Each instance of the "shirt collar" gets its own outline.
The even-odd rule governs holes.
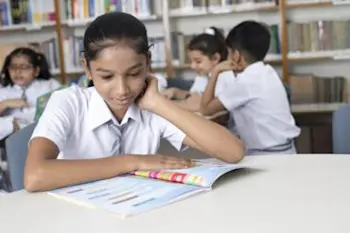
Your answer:
[[[258,72],[262,71],[260,70],[265,67],[265,64],[261,61],[257,61],[259,62],[255,62],[247,66],[245,70],[244,71],[245,73],[249,73],[254,72],[254,73],[258,71]]]
[[[21,85],[14,84],[13,87],[15,90],[25,90],[23,89],[27,90],[32,87],[35,86],[35,85],[37,81],[35,80],[33,80],[27,87],[19,86]]]
[[[128,107],[128,109],[121,123],[119,124],[110,110],[106,103],[94,87],[91,87],[92,91],[88,107],[88,126],[90,130],[93,130],[106,123],[112,120],[114,124],[119,125],[123,125],[127,123],[129,119],[132,119],[136,121],[140,121],[141,119],[141,110],[134,104]]]

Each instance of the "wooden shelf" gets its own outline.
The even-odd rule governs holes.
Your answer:
[[[335,60],[349,60],[350,58],[350,49],[345,49],[347,50],[331,51],[322,51],[312,52],[300,53],[300,55],[298,55],[294,53],[288,55],[288,61],[301,63],[302,62],[314,62],[318,61]]]
[[[16,25],[4,26],[0,27],[0,32],[5,32],[22,31],[35,31],[40,30],[43,28],[51,27],[55,26],[55,22],[45,22],[47,23],[37,24],[20,24]]]
[[[184,12],[174,10],[170,14],[171,18],[187,17],[191,17],[207,15],[218,15],[234,13],[256,12],[277,12],[278,10],[278,6],[270,4],[252,4],[254,5],[248,4],[242,4],[240,5],[235,5],[224,7],[226,8],[220,7],[210,7],[206,9],[201,8],[201,9],[194,10],[190,11],[182,11]]]
[[[78,19],[64,20],[62,23],[62,25],[72,27],[83,27],[87,25],[93,21],[96,17],[94,17],[90,18]],[[149,21],[157,20],[161,19],[161,16],[153,15],[149,16],[138,16],[137,18],[142,21],[144,22]]]
[[[333,6],[333,3],[330,1],[322,1],[320,2],[307,2],[303,3],[289,4],[288,3],[287,8],[303,8],[318,7]]]

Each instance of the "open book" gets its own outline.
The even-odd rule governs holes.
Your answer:
[[[210,191],[214,182],[221,176],[233,170],[241,168],[241,166],[236,164],[228,164],[215,159],[206,159],[202,160],[196,160],[196,164],[193,168],[186,169],[155,171],[137,171],[127,175],[119,176],[109,179],[97,181],[50,191],[50,195],[88,207],[95,208],[101,208],[112,212],[123,218],[142,213],[171,203],[202,192]]]

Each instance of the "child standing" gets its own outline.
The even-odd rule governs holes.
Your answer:
[[[25,188],[30,191],[42,191],[111,177],[137,170],[184,168],[192,166],[192,162],[187,159],[161,155],[155,155],[158,149],[161,137],[167,140],[178,149],[183,149],[183,145],[198,149],[209,155],[228,162],[237,162],[243,158],[243,147],[240,141],[225,128],[181,108],[158,92],[156,78],[149,76],[150,56],[147,32],[144,24],[132,15],[120,12],[112,12],[100,16],[89,25],[84,34],[84,57],[83,62],[86,75],[93,86],[88,88],[82,88],[75,85],[53,93],[36,127],[29,145],[24,181]]]
[[[228,51],[225,43],[225,39],[220,31],[214,27],[209,27],[205,32],[194,37],[189,43],[187,47],[189,59],[190,59],[190,67],[198,74],[195,78],[192,86],[189,91],[176,88],[169,88],[162,93],[167,97],[167,98],[180,101],[178,105],[188,110],[195,111],[199,111],[200,98],[208,83],[208,77],[215,66],[221,62],[226,60]],[[216,93],[220,92],[225,86],[225,79],[227,78],[231,79],[233,74],[229,73],[223,74],[216,88]]]
[[[255,154],[295,154],[294,140],[300,133],[300,129],[295,125],[295,121],[291,113],[285,89],[280,78],[274,69],[269,65],[264,64],[263,61],[268,51],[270,43],[270,35],[268,29],[260,23],[253,21],[245,21],[233,28],[229,33],[226,40],[227,45],[229,49],[229,59],[216,66],[213,71],[207,87],[201,100],[200,112],[205,115],[209,115],[213,113],[226,109],[230,112],[231,122],[235,122],[235,126],[231,125],[231,129],[235,128],[239,136],[246,146],[246,152],[248,155]],[[215,98],[214,91],[218,76],[222,72],[227,72],[236,73],[236,77],[231,80],[231,84],[221,93]]]
[[[45,57],[39,53],[30,48],[22,47],[24,48],[18,48],[13,51],[6,57],[1,74],[0,101],[0,123],[1,127],[0,134],[0,139],[2,139],[21,127],[33,121],[35,114],[35,105],[38,97],[59,87],[60,83],[51,77]]]

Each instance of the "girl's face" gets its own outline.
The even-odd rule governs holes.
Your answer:
[[[189,49],[188,54],[190,61],[190,65],[191,69],[195,70],[199,75],[204,76],[209,74],[212,70],[220,61],[220,56],[217,54],[216,54],[211,58],[206,55],[204,55],[201,51],[197,50],[190,50]]]
[[[28,86],[38,75],[40,70],[32,65],[29,61],[29,58],[25,55],[17,55],[13,56],[9,65],[8,69],[11,79],[13,83],[22,86]]]
[[[98,57],[94,60],[90,62],[90,70],[86,70],[86,72],[88,79],[93,81],[95,88],[105,101],[116,117],[121,120],[129,107],[141,93],[145,87],[146,78],[148,74],[149,66],[147,57],[143,54],[139,54],[127,46],[123,46],[121,45],[107,48],[101,51]]]

